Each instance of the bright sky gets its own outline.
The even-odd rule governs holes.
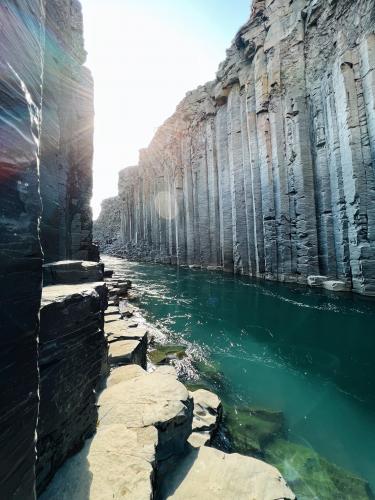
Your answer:
[[[94,217],[98,217],[101,200],[117,194],[118,171],[126,166],[137,164],[139,149],[147,147],[158,127],[171,115],[186,92],[214,78],[218,66],[225,56],[225,52],[237,31],[249,18],[251,0],[82,0],[84,16],[86,48],[89,54],[87,64],[94,74],[96,115],[95,126],[94,190],[93,204]]]

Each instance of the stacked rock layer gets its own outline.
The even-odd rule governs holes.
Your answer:
[[[82,19],[79,1],[73,0],[1,0],[0,5],[0,276],[2,284],[0,294],[0,390],[2,397],[0,408],[0,497],[26,500],[35,498],[36,431],[39,401],[38,343],[43,259],[50,261],[69,257],[89,259],[93,257],[89,202],[91,187],[92,115],[92,84],[90,75],[82,65],[85,58],[82,42]],[[65,356],[74,355],[74,351],[66,351]]]
[[[141,151],[139,166],[126,168],[120,173],[119,188],[122,216],[122,235],[127,256],[171,263],[221,267],[227,271],[282,281],[306,282],[308,275],[322,275],[340,279],[356,292],[375,295],[375,6],[372,0],[255,0],[250,20],[239,32],[218,71],[216,80],[188,93],[173,115],[158,131],[148,149]]]

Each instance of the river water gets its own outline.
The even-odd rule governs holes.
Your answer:
[[[153,323],[175,342],[181,342],[190,346],[189,353],[214,367],[224,381],[217,389],[221,397],[234,401],[239,405],[248,405],[284,413],[287,430],[287,439],[317,453],[334,464],[368,481],[375,491],[375,301],[349,294],[335,294],[321,290],[314,290],[295,285],[278,284],[217,273],[153,264],[138,263],[107,257],[105,261],[108,267],[120,272],[130,279],[141,293],[141,306],[148,321]],[[283,472],[290,479],[301,473],[303,482],[310,483],[305,467],[299,472],[297,460],[292,468],[285,465]],[[311,486],[309,495],[305,488],[299,498],[327,498],[324,488]],[[330,494],[332,498],[357,500],[354,493]]]

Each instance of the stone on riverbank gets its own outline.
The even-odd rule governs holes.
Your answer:
[[[190,393],[194,401],[193,423],[192,428],[193,432],[189,438],[189,443],[193,446],[203,446],[210,443],[212,437],[217,430],[217,429],[222,417],[222,405],[220,400],[217,395],[209,391],[202,389]]]
[[[346,292],[350,291],[350,289],[344,281],[334,280],[328,280],[330,281],[325,281],[323,284],[323,288],[327,290],[338,292]]]
[[[150,426],[155,426],[158,432],[157,459],[163,461],[174,455],[182,453],[192,429],[193,402],[187,390],[181,383],[177,381],[175,372],[165,372],[157,370],[151,374],[137,367],[130,366],[121,368],[121,374],[114,370],[108,380],[108,388],[101,395],[98,401],[100,426],[121,422],[129,428],[138,428]],[[113,384],[114,376],[117,383]]]
[[[161,499],[188,500],[221,500],[236,499],[279,500],[283,499],[292,500],[296,498],[283,479],[277,469],[256,459],[235,454],[226,454],[218,450],[204,446],[199,448],[190,448],[186,456],[179,461],[171,472],[164,479],[161,486]]]

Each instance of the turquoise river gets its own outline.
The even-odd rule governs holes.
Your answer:
[[[275,412],[282,412],[285,420],[284,448],[273,460],[296,490],[299,499],[348,499],[373,498],[370,491],[363,497],[363,490],[349,489],[347,484],[356,484],[352,476],[366,480],[375,492],[375,300],[347,294],[339,294],[293,285],[273,283],[218,273],[154,264],[138,263],[107,257],[105,261],[108,267],[132,280],[141,297],[140,306],[146,319],[166,335],[166,341],[186,345],[194,366],[209,366],[213,377],[212,385],[223,399],[235,406],[260,408]],[[185,377],[193,379],[198,375],[187,368]],[[349,481],[344,480],[347,472]]]

